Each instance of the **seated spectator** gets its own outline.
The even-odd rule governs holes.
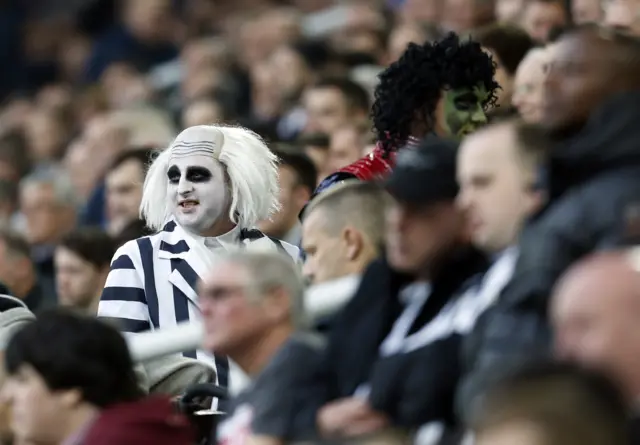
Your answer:
[[[543,178],[548,199],[547,203],[524,227],[519,238],[519,255],[512,278],[483,322],[474,327],[474,370],[480,381],[490,381],[506,369],[538,355],[549,355],[552,344],[552,333],[549,317],[549,303],[555,283],[573,263],[592,253],[637,242],[640,198],[640,146],[633,143],[640,135],[637,123],[640,115],[640,65],[638,41],[632,37],[590,25],[569,30],[555,43],[552,53],[553,59],[545,78],[544,112],[540,124],[545,132],[554,138],[548,146]],[[585,77],[574,85],[574,67],[581,66]],[[481,394],[483,385],[479,385],[476,394]]]
[[[544,202],[544,192],[537,180],[538,171],[547,141],[540,138],[536,130],[516,120],[502,122],[480,130],[467,138],[463,143],[458,158],[458,180],[461,188],[457,201],[465,211],[469,220],[472,240],[475,246],[493,258],[492,264],[475,290],[464,295],[468,300],[459,320],[460,333],[467,333],[474,327],[477,317],[489,310],[511,278],[519,254],[517,241],[526,220],[540,210]],[[467,401],[464,396],[459,411],[468,410]],[[475,338],[464,339],[472,346]],[[466,388],[463,381],[461,392]]]
[[[429,137],[417,149],[399,152],[397,166],[385,185],[395,201],[389,208],[386,238],[387,258],[375,261],[366,270],[356,294],[334,322],[323,364],[310,383],[315,394],[306,396],[306,402],[321,407],[310,424],[318,427],[325,438],[341,440],[376,434],[388,426],[411,429],[433,421],[453,424],[453,396],[460,372],[458,359],[460,340],[453,323],[458,309],[457,299],[486,267],[485,258],[468,245],[465,219],[454,202],[458,189],[455,179],[455,162],[457,143]]]
[[[177,50],[171,41],[171,29],[174,25],[171,13],[171,5],[169,1],[165,0],[150,2],[146,0],[130,0],[125,3],[123,23],[117,25],[98,38],[94,46],[86,67],[86,80],[90,82],[96,82],[108,65],[117,60],[136,60],[137,64],[145,71],[154,65],[171,60],[177,56]]]
[[[330,174],[327,164],[330,141],[329,136],[323,133],[316,133],[303,135],[297,140],[297,144],[302,147],[304,151],[314,164],[318,173],[317,182],[318,183]]]
[[[537,124],[541,120],[543,111],[542,110],[544,71],[549,59],[549,49],[533,48],[525,57],[518,66],[514,81],[514,90],[512,98],[512,104],[518,111],[523,120],[528,123]]]
[[[637,13],[638,4],[638,0],[608,0],[601,3],[601,6],[604,10],[604,17],[603,24],[610,27],[623,30],[633,35],[638,36],[640,35],[640,17]]]
[[[569,21],[569,14],[565,7],[564,2],[557,0],[533,0],[525,3],[521,23],[523,28],[533,40],[541,44],[549,42],[549,39],[554,29],[565,27]]]
[[[46,168],[36,171],[23,179],[20,183],[19,197],[21,213],[24,217],[26,226],[25,236],[31,247],[31,256],[36,267],[45,292],[53,292],[55,274],[53,260],[53,254],[57,243],[76,225],[78,200],[68,176],[60,168]]]
[[[604,11],[608,5],[615,2],[607,2],[603,5],[599,0],[573,0],[571,3],[571,17],[574,24],[579,25],[594,23],[599,23],[603,20]]]
[[[105,176],[106,196],[107,226],[108,233],[114,236],[121,232],[128,224],[139,218],[139,209],[142,196],[142,188],[148,164],[152,161],[153,150],[141,148],[123,152],[114,161]]]
[[[513,373],[490,389],[469,425],[475,437],[474,444],[479,445],[628,445],[626,426],[626,411],[624,400],[615,385],[602,375],[564,364],[541,363],[530,365]]]
[[[182,127],[187,128],[192,126],[201,125],[221,124],[229,121],[229,114],[225,109],[222,103],[214,97],[209,97],[205,96],[192,101],[183,108],[181,119],[182,123]]]
[[[294,438],[301,439],[295,417],[299,401],[292,390],[302,376],[316,365],[322,343],[318,337],[304,332],[307,326],[303,305],[304,285],[295,265],[288,256],[278,253],[262,253],[240,252],[225,257],[204,279],[200,286],[199,295],[205,329],[205,349],[229,356],[252,381],[251,385],[234,398],[227,420],[218,427],[220,443],[248,444],[265,441],[282,444]]]
[[[360,127],[350,124],[338,127],[331,135],[327,165],[328,170],[332,173],[337,171],[355,162],[360,159],[367,142],[365,133]]]
[[[362,275],[371,262],[381,255],[384,243],[385,215],[390,203],[390,196],[378,185],[371,182],[362,182],[352,180],[339,185],[319,195],[308,205],[303,214],[302,227],[303,231],[302,246],[305,253],[303,272],[311,287],[307,289],[305,300],[307,311],[317,323],[324,325],[340,309],[346,304],[356,291]]]
[[[497,93],[497,106],[501,108],[510,108],[514,89],[514,80],[518,66],[527,54],[534,47],[534,42],[529,35],[518,27],[511,25],[503,25],[495,24],[481,29],[474,33],[474,37],[486,51],[490,53],[496,65],[495,80],[501,86]]]
[[[61,110],[46,110],[42,109],[36,111],[31,114],[26,124],[25,132],[28,150],[30,156],[32,161],[37,164],[46,164],[54,162],[61,158],[68,143],[71,135],[71,128],[72,122],[67,114]]]
[[[640,315],[640,271],[636,252],[632,250],[602,253],[591,256],[579,262],[567,271],[556,287],[552,300],[551,314],[555,335],[555,352],[560,358],[577,362],[583,366],[603,372],[616,381],[623,391],[631,414],[631,433],[634,444],[640,437],[640,420],[636,412],[636,405],[640,392],[640,363],[637,363],[640,352],[640,334],[637,320]]]
[[[260,230],[267,235],[298,246],[301,240],[301,228],[299,218],[299,214],[310,198],[315,188],[317,176],[317,171],[312,161],[306,154],[295,151],[289,148],[283,147],[273,152],[279,157],[278,176],[280,189],[279,196],[280,210],[268,220],[259,223]]]
[[[35,319],[33,313],[27,309],[26,305],[20,300],[10,295],[8,289],[0,282],[0,388],[4,385],[5,381],[4,362],[4,351],[11,337],[21,328]],[[0,443],[5,444],[11,444],[13,439],[10,426],[11,413],[8,405],[0,400]]]
[[[23,328],[11,338],[5,352],[5,370],[9,374],[1,393],[12,409],[12,428],[17,440],[29,443],[56,444],[64,443],[88,445],[122,445],[134,443],[189,445],[193,444],[193,432],[187,420],[176,413],[170,401],[164,398],[143,398],[138,388],[132,362],[124,338],[113,328],[96,319],[62,312],[52,312],[43,315]]]
[[[442,31],[436,26],[428,23],[424,25],[414,23],[413,18],[409,23],[396,26],[391,32],[388,38],[387,50],[388,64],[392,63],[398,60],[405,51],[409,43],[421,44],[432,41],[439,40],[442,36]],[[411,0],[404,3],[408,4],[415,0]],[[420,11],[426,8],[419,8]]]
[[[4,360],[3,354],[11,337],[23,326],[27,323],[35,319],[34,315],[26,306],[23,301],[11,295],[9,290],[4,284],[0,283],[0,361]],[[3,370],[0,370],[0,388],[4,383],[4,375]]]
[[[57,303],[55,289],[51,289],[52,284],[50,280],[43,279],[39,276],[31,256],[31,248],[25,239],[18,234],[9,230],[0,231],[0,281],[7,285],[12,295],[24,302],[30,310],[37,313],[44,309],[53,308]]]
[[[95,316],[102,291],[110,268],[110,264],[116,249],[113,241],[109,235],[99,229],[82,228],[69,233],[56,248],[54,257],[58,300],[61,306],[69,307],[90,316]]]
[[[369,95],[363,87],[351,80],[339,78],[326,78],[319,81],[307,89],[303,95],[303,102],[307,117],[307,122],[304,133],[315,133],[319,132],[330,134],[343,124],[350,123],[357,125],[364,125],[367,121],[369,110]]]

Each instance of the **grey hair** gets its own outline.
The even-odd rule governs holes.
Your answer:
[[[259,295],[274,288],[283,288],[289,296],[291,321],[296,330],[303,331],[309,328],[309,321],[304,309],[304,301],[305,285],[299,267],[292,258],[282,252],[263,252],[235,251],[223,256],[225,262],[236,264],[246,269],[251,279],[251,284]]]
[[[67,206],[78,207],[80,203],[72,182],[65,170],[58,167],[49,166],[37,169],[22,179],[20,185],[20,190],[32,185],[49,185],[53,188],[54,198],[57,203]]]

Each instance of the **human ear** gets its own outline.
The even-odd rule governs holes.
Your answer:
[[[544,205],[547,199],[547,195],[545,191],[539,190],[534,190],[529,193],[525,202],[525,211],[528,217],[529,216],[536,214]]]
[[[270,320],[274,322],[282,322],[287,320],[291,317],[290,310],[290,300],[288,295],[283,287],[278,286],[270,290],[266,296],[263,305],[265,316]]]
[[[341,238],[346,248],[345,250],[348,261],[353,261],[357,259],[361,254],[364,248],[364,240],[362,234],[357,230],[352,227],[347,226],[343,229]]]
[[[80,391],[76,389],[70,389],[59,392],[59,396],[61,401],[64,406],[71,408],[76,406],[82,402],[82,396]]]

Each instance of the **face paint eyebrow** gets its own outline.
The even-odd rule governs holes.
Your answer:
[[[170,183],[176,183],[179,181],[181,174],[180,170],[176,165],[172,165],[168,170],[167,172],[167,176],[169,180]]]
[[[206,182],[210,180],[213,176],[210,170],[206,168],[198,166],[187,167],[186,177],[188,181],[195,182]]]

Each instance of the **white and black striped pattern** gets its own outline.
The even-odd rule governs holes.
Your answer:
[[[198,257],[197,250],[191,248],[182,228],[171,220],[158,234],[129,241],[117,250],[101,298],[97,316],[114,320],[123,332],[136,333],[174,326],[181,322],[200,319],[201,315],[196,288],[197,281],[207,272],[205,262]],[[205,351],[185,351],[184,356],[200,359],[214,367],[218,376],[218,385],[228,387],[228,360],[223,357],[215,357]],[[265,235],[257,230],[242,229],[237,242],[247,245],[255,241],[265,239]],[[298,248],[282,241],[270,239],[282,250],[297,260],[299,255]]]

